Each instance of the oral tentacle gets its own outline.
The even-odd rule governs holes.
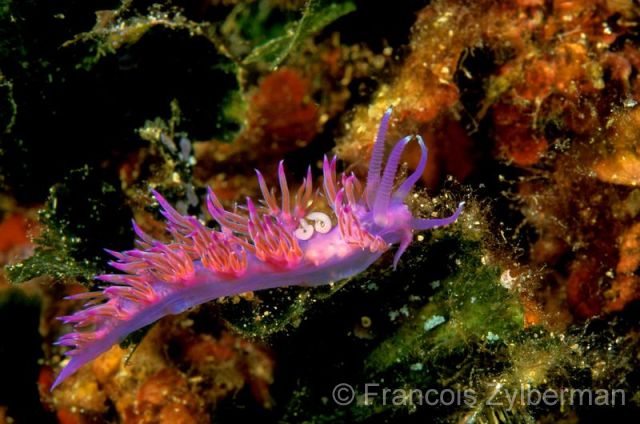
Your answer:
[[[448,225],[456,221],[460,215],[463,209],[465,202],[461,202],[458,206],[456,211],[450,216],[445,218],[429,219],[425,219],[413,218],[411,222],[411,228],[415,230],[426,230]]]

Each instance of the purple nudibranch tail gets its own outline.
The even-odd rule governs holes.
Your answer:
[[[219,225],[219,230],[210,229],[194,217],[181,215],[158,192],[152,191],[162,209],[172,241],[165,243],[155,240],[132,223],[137,237],[135,249],[122,252],[109,251],[116,259],[108,263],[121,273],[99,275],[95,278],[106,283],[100,291],[77,294],[67,298],[86,301],[82,309],[69,316],[58,317],[64,324],[73,324],[73,331],[63,336],[55,343],[73,348],[66,352],[70,359],[53,384],[51,390],[81,367],[133,332],[169,314],[178,314],[191,307],[222,297],[253,291],[292,285],[323,285],[361,273],[393,245],[399,244],[393,262],[394,268],[411,241],[414,232],[452,224],[460,216],[464,202],[460,204],[453,215],[439,219],[415,218],[404,201],[424,171],[427,160],[427,149],[420,135],[403,138],[396,143],[384,164],[385,139],[391,115],[390,108],[383,116],[375,140],[365,186],[353,174],[336,176],[336,158],[323,160],[323,191],[314,191],[310,166],[298,191],[290,193],[282,161],[278,169],[280,200],[267,186],[261,173],[256,171],[263,198],[259,204],[247,199],[246,208],[232,212],[225,210],[213,191],[209,189],[207,203],[208,212]],[[394,182],[404,147],[414,138],[422,149],[418,167],[394,190]]]

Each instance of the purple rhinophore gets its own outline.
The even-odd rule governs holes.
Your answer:
[[[211,230],[194,217],[181,215],[157,192],[153,192],[162,209],[172,241],[167,244],[153,239],[133,223],[137,236],[136,249],[122,252],[108,251],[117,259],[108,263],[122,273],[100,275],[95,278],[107,283],[101,291],[78,294],[68,298],[86,301],[83,309],[69,316],[58,317],[64,324],[73,324],[73,332],[63,335],[56,344],[73,347],[66,354],[71,358],[53,383],[52,390],[70,375],[131,333],[169,314],[178,314],[191,307],[222,297],[253,291],[292,285],[314,286],[334,282],[362,272],[394,244],[399,244],[394,259],[394,267],[411,241],[414,230],[424,230],[454,223],[462,211],[462,202],[452,216],[440,219],[415,219],[404,201],[426,167],[427,149],[421,137],[415,136],[421,150],[420,162],[414,172],[394,191],[394,181],[403,150],[413,137],[405,137],[396,143],[383,167],[385,140],[391,113],[391,108],[383,116],[374,145],[365,187],[353,174],[336,176],[336,157],[329,161],[325,156],[323,166],[323,193],[314,192],[310,167],[300,188],[291,196],[281,161],[278,170],[280,202],[266,184],[260,172],[256,171],[264,201],[257,204],[247,198],[246,211],[227,212],[210,188],[207,199],[207,209],[221,230]]]

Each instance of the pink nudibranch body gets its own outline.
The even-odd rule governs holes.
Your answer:
[[[382,118],[374,144],[365,187],[352,175],[336,176],[336,158],[330,161],[325,157],[323,165],[323,193],[313,192],[311,170],[292,199],[281,161],[278,174],[281,195],[279,203],[258,171],[257,175],[264,201],[258,206],[247,198],[246,212],[230,212],[225,210],[210,188],[207,199],[208,211],[221,228],[216,230],[207,227],[194,217],[181,215],[157,192],[153,192],[162,209],[172,240],[165,244],[146,235],[134,222],[137,249],[121,252],[110,252],[117,259],[109,264],[123,273],[101,275],[96,278],[107,283],[101,291],[82,293],[68,298],[86,300],[83,310],[59,319],[75,328],[55,343],[73,348],[66,352],[70,359],[53,384],[52,389],[84,365],[133,332],[169,314],[177,314],[191,307],[222,297],[253,291],[292,285],[318,285],[331,283],[362,272],[394,244],[399,245],[394,258],[394,267],[411,241],[413,232],[451,224],[462,212],[462,202],[452,216],[439,219],[414,218],[404,201],[422,174],[427,163],[427,149],[421,137],[415,136],[421,150],[420,162],[414,172],[394,191],[393,186],[403,149],[414,137],[406,137],[396,142],[383,168],[385,140],[391,113],[390,108]],[[328,213],[316,210],[319,195],[332,210]]]

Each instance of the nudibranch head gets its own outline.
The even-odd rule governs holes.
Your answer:
[[[414,218],[405,202],[412,189],[424,172],[427,163],[428,151],[421,135],[403,137],[395,144],[387,160],[383,171],[382,166],[386,135],[392,110],[389,107],[382,119],[374,145],[366,183],[365,199],[370,211],[375,232],[382,236],[392,244],[399,243],[399,247],[394,258],[394,268],[411,241],[414,230],[425,230],[447,225],[455,222],[461,213],[464,203],[460,203],[454,214],[446,218],[432,219]],[[397,171],[404,147],[415,138],[418,143],[421,151],[419,163],[413,172],[394,192],[393,187]]]
[[[336,176],[336,159],[324,158],[322,191],[314,191],[310,167],[299,189],[290,193],[282,161],[278,168],[279,197],[267,184],[261,173],[256,171],[263,199],[259,203],[247,198],[246,207],[227,211],[209,187],[206,207],[219,228],[209,228],[195,217],[181,215],[157,191],[153,193],[166,220],[170,241],[165,243],[154,239],[133,223],[137,237],[135,249],[122,252],[110,252],[116,260],[108,263],[120,273],[96,276],[105,284],[99,291],[73,295],[70,299],[85,300],[84,309],[58,319],[73,326],[73,331],[61,337],[56,344],[71,347],[65,354],[71,358],[53,384],[52,389],[79,368],[131,333],[169,314],[175,314],[202,303],[226,296],[289,285],[314,285],[325,284],[357,274],[368,267],[393,245],[399,245],[394,258],[394,268],[411,241],[414,232],[451,224],[462,212],[462,202],[454,214],[446,218],[424,219],[414,217],[406,203],[406,199],[426,168],[427,149],[420,135],[402,138],[395,144],[384,164],[385,140],[391,113],[390,108],[383,116],[374,144],[366,184],[362,185],[353,173]],[[414,140],[419,144],[421,155],[417,168],[394,190],[395,179],[404,148]]]

